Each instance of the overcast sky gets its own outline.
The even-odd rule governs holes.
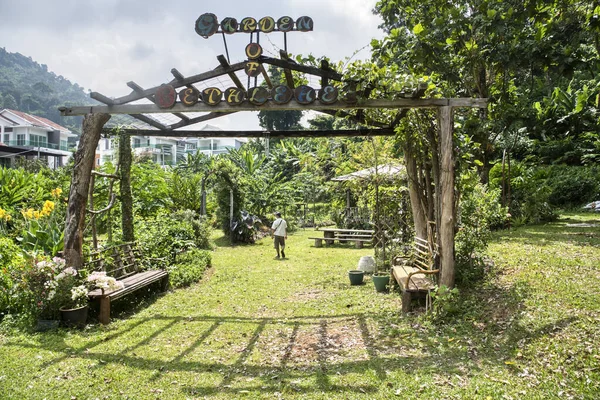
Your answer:
[[[219,66],[215,56],[225,53],[222,37],[218,34],[206,39],[197,35],[194,29],[195,20],[203,13],[213,13],[221,20],[228,16],[240,20],[245,17],[261,18],[269,15],[276,20],[285,15],[295,19],[306,14],[314,19],[314,31],[306,33],[294,32],[288,34],[288,53],[305,55],[327,56],[333,61],[343,60],[354,55],[354,59],[367,59],[370,55],[369,44],[372,38],[380,38],[384,35],[377,27],[382,20],[371,12],[377,0],[278,0],[260,1],[222,0],[218,1],[192,0],[157,1],[153,0],[0,0],[0,47],[29,56],[39,63],[48,65],[49,70],[85,88],[112,97],[120,97],[131,92],[125,83],[132,80],[144,87],[153,87],[174,79],[169,71],[174,67],[186,76],[201,73]],[[256,114],[245,112],[212,120],[210,123],[223,129],[259,129]],[[227,37],[231,63],[245,60],[244,49],[249,40],[248,34],[239,33]],[[283,33],[274,32],[268,35],[261,35],[261,43],[267,56],[276,56],[283,45]]]

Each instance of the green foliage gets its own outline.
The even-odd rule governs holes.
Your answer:
[[[597,200],[600,196],[600,167],[596,166],[575,166],[555,165],[547,168],[547,182],[551,189],[549,200],[552,205],[559,207],[568,208],[579,207],[589,202]]]
[[[0,237],[0,314],[4,314],[9,310],[11,302],[12,292],[16,275],[16,271],[18,271],[19,266],[23,264],[24,260],[21,249],[13,243],[13,241],[5,237]]]
[[[460,309],[458,304],[460,299],[459,294],[459,289],[457,288],[450,289],[443,285],[435,288],[431,293],[432,303],[431,316],[434,322],[442,323],[446,321]]]
[[[483,257],[491,235],[491,229],[503,227],[507,220],[507,209],[500,204],[500,189],[490,189],[485,185],[478,182],[478,177],[475,171],[471,170],[461,176],[461,185],[462,189],[459,207],[459,228],[455,238],[456,280],[459,285],[470,285],[483,278],[485,265]]]
[[[175,171],[173,171],[170,175],[168,190],[170,202],[170,207],[174,210],[190,210],[200,213],[201,211],[202,197],[202,184],[203,176],[199,174],[189,174],[183,175]]]
[[[142,162],[133,162],[131,172],[131,182],[134,205],[134,214],[146,218],[156,215],[160,211],[167,205],[169,196],[169,189],[167,185],[168,179],[168,173],[159,165],[148,160],[142,160]]]
[[[210,248],[208,239],[210,234],[210,229],[207,220],[204,218],[198,217],[195,213],[186,211],[169,214],[161,213],[153,217],[136,220],[136,225],[137,239],[144,255],[150,258],[165,258],[171,261],[175,260],[177,254],[193,248]]]
[[[0,207],[12,213],[29,206],[42,204],[43,200],[50,198],[49,193],[52,188],[52,184],[48,177],[43,172],[33,173],[28,172],[23,169],[2,168],[0,170]]]
[[[516,225],[530,223],[540,223],[554,220],[557,216],[556,210],[550,202],[550,197],[552,190],[547,181],[548,175],[546,170],[532,167],[523,162],[515,162],[511,164],[510,181],[510,197],[509,212],[511,216],[511,225]],[[502,164],[496,164],[490,171],[490,185],[497,188],[502,186]]]
[[[170,265],[167,269],[169,272],[169,282],[173,288],[178,288],[188,286],[199,281],[202,277],[204,273],[211,265],[211,254],[209,251],[197,249],[191,249],[191,250],[178,254],[174,264]]]
[[[70,129],[74,132],[80,132],[82,117],[61,117],[58,106],[79,105],[92,105],[97,103],[90,99],[82,87],[69,81],[62,76],[58,76],[48,70],[47,65],[41,65],[31,59],[18,53],[10,53],[0,47],[0,93],[3,98],[3,108],[13,109],[44,117]]]

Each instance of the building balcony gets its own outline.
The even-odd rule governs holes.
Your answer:
[[[18,147],[31,148],[37,148],[58,150],[65,151],[70,151],[68,146],[60,146],[59,144],[39,142],[35,141],[19,140],[14,140],[12,141],[4,142],[5,145]]]

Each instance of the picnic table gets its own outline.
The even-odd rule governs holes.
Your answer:
[[[374,230],[343,229],[339,228],[323,228],[316,231],[323,232],[323,237],[310,237],[311,240],[315,240],[315,247],[322,247],[323,241],[327,245],[332,245],[337,241],[341,243],[344,242],[353,242],[357,248],[362,248],[364,244],[368,244],[372,242],[374,233]]]

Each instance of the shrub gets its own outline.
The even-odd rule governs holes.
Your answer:
[[[171,214],[161,214],[151,218],[136,221],[136,233],[140,248],[142,249],[144,254],[151,258],[167,258],[173,263],[177,254],[193,248],[202,248],[209,249],[210,225],[208,220],[191,211],[184,211]]]
[[[548,175],[547,171],[540,169],[536,169],[522,162],[515,162],[511,167],[510,185],[511,190],[511,194],[509,211],[513,219],[526,223],[537,223],[551,221],[557,219],[557,213],[555,208],[550,202],[550,197],[552,190],[547,181]],[[502,180],[502,167],[499,162],[490,171],[490,186],[494,188],[501,188]]]
[[[456,275],[457,282],[464,283],[473,282],[482,278],[484,271],[483,255],[489,240],[491,229],[503,226],[507,217],[507,209],[501,206],[499,201],[500,191],[496,189],[490,189],[478,182],[477,175],[472,172],[461,176],[462,193],[459,208],[460,217],[459,228],[456,238],[456,260],[457,264]]]
[[[548,184],[551,189],[549,199],[551,204],[555,206],[569,208],[580,206],[589,202],[597,200],[600,195],[600,169],[596,166],[587,167],[556,165],[547,168]]]
[[[11,304],[11,295],[13,290],[15,277],[20,266],[25,262],[20,249],[8,238],[0,238],[0,314],[4,314],[9,311]]]
[[[173,288],[183,287],[199,281],[202,277],[206,269],[210,267],[211,263],[211,254],[209,251],[197,249],[192,249],[192,250],[181,253],[177,255],[175,264],[171,265],[166,269],[169,271],[169,280]]]

